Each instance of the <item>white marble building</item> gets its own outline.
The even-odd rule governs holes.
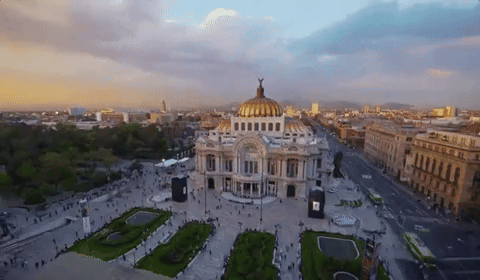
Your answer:
[[[229,120],[224,120],[218,127],[209,131],[207,135],[199,137],[196,142],[196,188],[200,189],[206,186],[219,192],[230,192],[239,197],[259,198],[261,194],[265,196],[275,196],[281,198],[291,197],[306,198],[309,188],[316,186],[323,186],[329,181],[333,168],[327,160],[328,144],[326,140],[315,136],[310,127],[306,126],[299,120],[286,117],[278,102],[264,97],[264,89],[260,81],[256,97],[245,102],[241,105],[236,115]]]

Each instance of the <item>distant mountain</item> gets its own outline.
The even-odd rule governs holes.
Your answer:
[[[330,109],[361,109],[362,107],[359,103],[347,101],[328,101],[324,103],[319,103],[319,104],[321,108]]]
[[[382,105],[381,106],[382,109],[399,110],[406,110],[410,109],[414,107],[413,105],[401,103],[393,102],[388,102]]]

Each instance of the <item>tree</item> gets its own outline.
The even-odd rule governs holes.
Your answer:
[[[58,193],[58,186],[61,181],[66,179],[75,174],[72,170],[71,163],[65,155],[58,153],[50,152],[41,157],[42,169],[42,173],[46,181],[56,186],[56,190]]]
[[[26,160],[28,161],[24,161],[21,166],[17,169],[16,174],[18,176],[22,178],[27,181],[32,180],[37,175],[37,171],[33,164],[31,160]]]
[[[111,170],[110,171],[111,166],[119,161],[119,159],[115,156],[113,154],[111,149],[100,149],[97,154],[99,159],[105,167],[106,169],[106,171],[108,182],[110,182],[110,178]]]
[[[8,191],[12,190],[10,188],[12,184],[12,180],[7,173],[3,172],[0,172],[0,191]]]

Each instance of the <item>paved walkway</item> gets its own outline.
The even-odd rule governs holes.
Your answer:
[[[232,202],[235,202],[243,204],[256,204],[254,205],[267,204],[273,202],[278,199],[276,197],[268,196],[264,197],[263,199],[253,198],[244,198],[236,196],[233,194],[229,192],[224,192],[220,195],[224,198]]]
[[[222,274],[224,266],[224,260],[229,254],[238,233],[247,229],[261,229],[273,233],[278,228],[277,260],[281,254],[280,269],[282,279],[299,279],[299,272],[298,268],[300,251],[299,236],[301,230],[309,229],[355,235],[365,238],[370,236],[365,230],[379,230],[383,228],[382,222],[384,218],[377,217],[375,208],[366,203],[361,208],[340,207],[333,204],[336,194],[326,193],[325,219],[311,219],[307,217],[307,204],[305,199],[291,199],[275,200],[263,205],[263,222],[260,223],[261,206],[254,204],[238,204],[222,198],[222,195],[207,189],[207,214],[205,214],[204,191],[196,191],[190,178],[188,184],[195,195],[189,195],[188,202],[180,203],[170,201],[157,203],[156,207],[166,209],[171,207],[176,214],[171,220],[172,225],[165,225],[149,237],[145,245],[139,245],[137,249],[127,252],[125,262],[122,256],[111,263],[125,269],[130,269],[139,258],[152,249],[168,234],[174,232],[185,220],[201,220],[209,217],[218,220],[216,233],[206,245],[206,250],[199,253],[193,263],[180,278],[185,279],[214,279]],[[129,183],[127,187],[133,191],[120,198],[113,197],[111,202],[103,202],[91,203],[92,212],[90,218],[93,222],[92,231],[104,226],[105,221],[115,217],[135,206],[155,206],[146,198],[162,191],[158,187],[158,178],[153,171],[153,163],[144,176]],[[55,245],[51,242],[54,237],[58,246],[70,245],[75,241],[76,232],[82,234],[82,221],[78,220],[71,224],[42,235],[28,245],[19,246],[17,256],[24,259],[28,259],[30,268],[26,270],[16,268],[8,272],[8,279],[20,279],[28,271],[35,271],[34,263],[42,259],[48,260],[55,255]],[[386,233],[378,239],[382,243],[381,256],[389,263],[388,268],[396,276],[392,279],[404,279],[395,263],[396,258],[409,258],[409,254],[403,246],[402,241],[398,239],[386,224]],[[358,227],[340,227],[329,222],[331,218],[338,214],[351,214],[362,220]],[[71,216],[79,209],[75,204],[74,208],[62,213],[63,216]],[[47,225],[46,220],[36,227]],[[341,183],[335,188],[343,188]],[[296,268],[289,269],[294,263]],[[139,185],[143,186],[139,189],[135,189]],[[51,219],[59,219],[58,215]]]

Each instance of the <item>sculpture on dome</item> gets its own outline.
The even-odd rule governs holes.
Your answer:
[[[262,79],[258,79],[259,83],[260,81],[260,86],[258,87],[262,88],[262,82],[264,79],[263,77]]]

